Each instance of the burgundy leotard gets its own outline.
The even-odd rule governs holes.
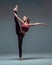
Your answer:
[[[21,29],[26,32],[28,31],[29,27],[29,25],[23,24],[22,23]]]

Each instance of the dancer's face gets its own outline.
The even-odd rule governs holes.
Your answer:
[[[28,17],[24,16],[23,19],[24,22],[29,23],[30,21]]]
[[[27,19],[27,17],[25,15],[23,18],[23,21],[26,21]]]

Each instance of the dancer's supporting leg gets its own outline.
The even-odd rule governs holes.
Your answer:
[[[24,35],[20,33],[20,35],[18,37],[18,41],[19,53],[19,58],[23,57],[22,56],[22,47],[23,39]]]
[[[14,16],[16,28],[16,33],[18,36],[18,42],[19,54],[19,58],[23,57],[22,56],[22,41],[24,36],[21,32],[19,23],[18,22],[16,17]]]

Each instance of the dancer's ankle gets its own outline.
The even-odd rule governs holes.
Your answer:
[[[23,60],[22,56],[21,58],[20,56],[19,60]]]

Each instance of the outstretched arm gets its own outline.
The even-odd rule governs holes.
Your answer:
[[[29,26],[36,26],[40,25],[47,26],[47,24],[45,23],[30,23]]]
[[[20,19],[17,14],[18,9],[18,5],[17,4],[13,10],[13,13],[14,15],[17,19],[19,21],[22,23],[24,23],[23,20]]]

